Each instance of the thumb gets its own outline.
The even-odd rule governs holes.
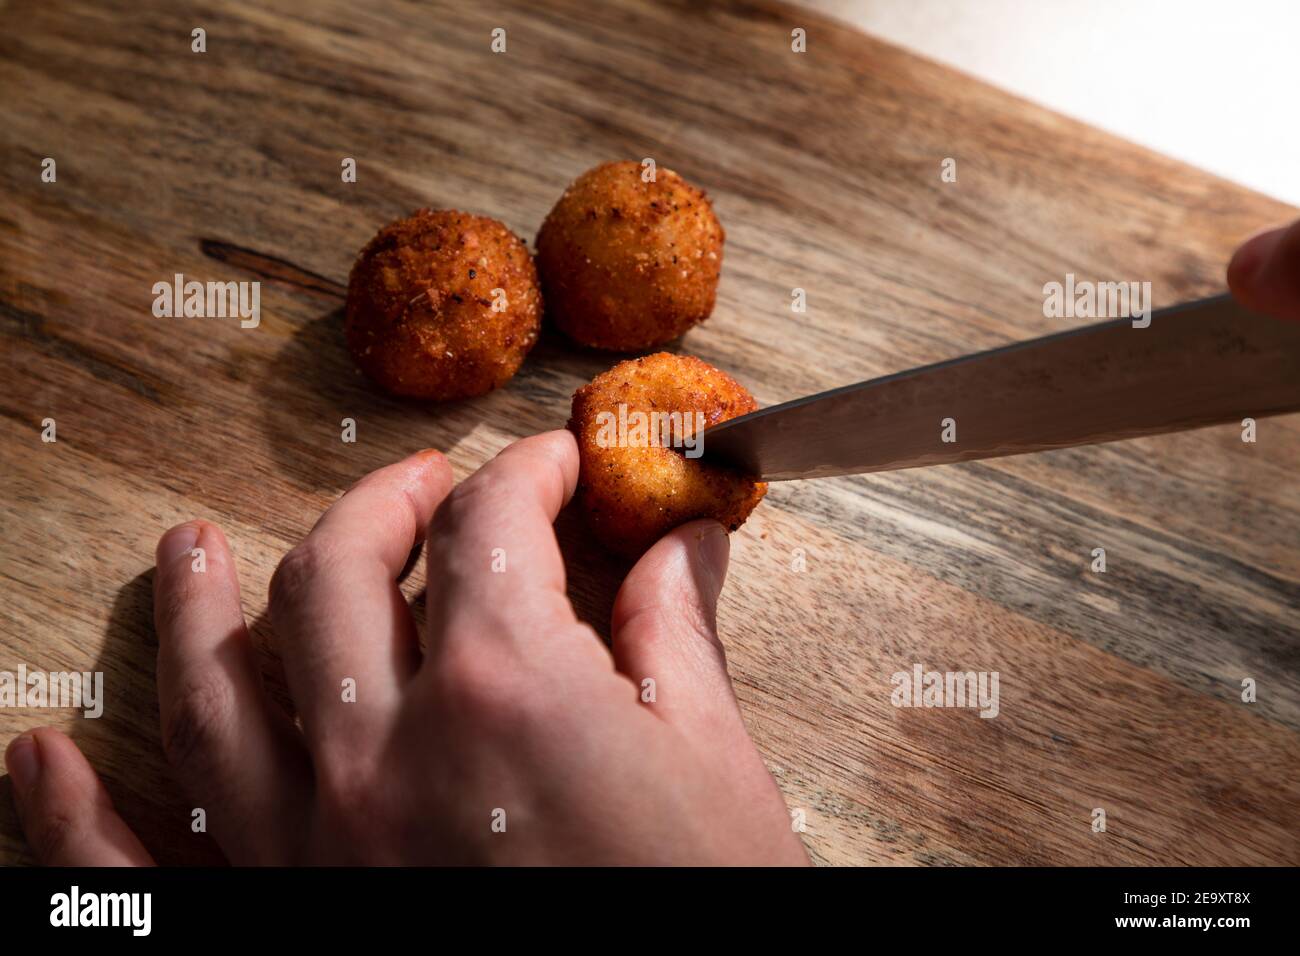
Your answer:
[[[680,526],[659,540],[632,568],[615,599],[611,628],[611,647],[617,668],[640,687],[642,701],[656,714],[690,735],[743,728],[726,666],[725,653],[716,631],[716,606],[728,566],[730,542],[724,527],[714,520],[699,520]]]
[[[679,527],[658,541],[633,567],[616,597],[612,618],[612,650],[617,668],[640,687],[642,704],[679,732],[705,760],[726,767],[733,797],[741,798],[737,812],[755,811],[765,822],[762,832],[773,841],[775,859],[805,866],[809,859],[788,823],[783,797],[746,730],[727,670],[724,650],[716,633],[716,607],[728,567],[730,542],[724,527],[714,520],[698,520]],[[647,700],[647,680],[653,680],[654,701]]]
[[[1262,232],[1243,243],[1233,256],[1227,271],[1228,285],[1234,296],[1249,309],[1279,318],[1300,321],[1300,221],[1290,226]]]

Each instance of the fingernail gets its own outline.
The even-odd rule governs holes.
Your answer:
[[[1272,253],[1286,228],[1278,228],[1260,231],[1241,245],[1229,264],[1229,286],[1237,291],[1248,290],[1252,288],[1261,268]]]
[[[40,760],[39,747],[34,736],[30,734],[22,734],[10,742],[5,754],[5,764],[13,780],[16,792],[26,794],[35,786],[40,774]]]
[[[425,459],[443,457],[441,452],[435,448],[427,448],[415,453],[414,457]]]
[[[156,563],[158,567],[170,566],[181,556],[190,552],[196,545],[201,529],[197,522],[188,522],[168,530],[159,541],[156,552]]]
[[[721,524],[714,522],[702,531],[698,544],[700,558],[703,565],[714,578],[717,589],[720,591],[728,569],[730,545],[729,536]]]

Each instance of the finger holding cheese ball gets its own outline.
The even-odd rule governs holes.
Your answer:
[[[581,175],[565,192],[547,216],[537,237],[537,260],[549,315],[563,332],[580,344],[605,350],[630,351],[667,343],[708,317],[714,308],[725,236],[705,193],[666,168],[650,169],[631,161],[603,164]]]
[[[726,374],[695,357],[660,353],[619,363],[576,392],[569,427],[577,437],[580,455],[579,502],[596,537],[609,549],[634,558],[671,529],[695,518],[714,518],[733,532],[743,523],[766,492],[766,484],[722,466],[707,463],[655,438],[669,432],[663,422],[679,422],[688,449],[707,426],[752,412],[758,405],[746,389]]]
[[[362,250],[349,276],[345,329],[349,349],[361,370],[391,394],[425,399],[448,400],[483,394],[504,384],[515,374],[539,334],[542,304],[535,268],[525,244],[499,221],[458,211],[421,209],[384,227]]]

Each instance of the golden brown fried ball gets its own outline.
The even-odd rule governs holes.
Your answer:
[[[632,411],[683,412],[684,435],[694,435],[694,412],[701,412],[704,427],[757,410],[756,402],[746,389],[725,373],[694,357],[660,353],[619,363],[576,392],[569,427],[577,437],[581,462],[578,497],[597,538],[613,551],[636,557],[676,525],[698,518],[714,518],[732,531],[739,527],[764,495],[768,486],[726,468],[685,456],[680,450],[662,445],[633,447],[611,444],[620,404],[627,408],[623,420],[633,423]]]
[[[542,308],[535,267],[524,243],[499,221],[458,211],[421,209],[384,227],[363,249],[350,273],[345,326],[348,346],[358,366],[384,389],[396,395],[443,400],[479,395],[505,384],[514,374],[538,336]]]
[[[565,192],[545,219],[537,238],[537,259],[548,310],[558,327],[579,344],[623,352],[668,343],[708,317],[714,308],[725,236],[706,194],[669,169],[657,168],[654,182],[643,182],[641,164],[627,161],[604,164],[581,175]]]

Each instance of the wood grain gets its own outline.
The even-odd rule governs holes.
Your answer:
[[[64,711],[0,710],[0,741],[51,720],[70,730],[103,775],[123,814],[164,863],[215,859],[215,847],[197,839],[159,751],[149,585],[154,541],[168,525],[195,516],[220,522],[237,551],[246,613],[263,643],[266,584],[277,560],[349,482],[425,445],[445,449],[461,478],[514,438],[564,424],[572,391],[612,361],[547,334],[508,388],[479,400],[429,407],[377,395],[355,372],[340,340],[341,290],[355,252],[384,222],[424,204],[494,215],[528,239],[572,177],[604,159],[652,157],[709,190],[729,237],[717,311],[678,346],[736,375],[766,404],[1063,328],[1042,314],[1042,284],[1064,278],[1151,281],[1157,306],[1217,291],[1232,247],[1254,229],[1295,217],[1295,210],[1043,110],[803,10],[770,3],[351,4],[15,3],[0,8],[0,182],[0,281],[2,490],[0,667],[104,670],[110,702],[98,722]],[[807,812],[806,847],[821,863],[1300,863],[1300,420],[1263,420],[1256,445],[1231,428],[893,474],[778,485],[735,540],[720,624],[748,724],[792,807]],[[998,670],[1001,714],[892,707],[890,675],[917,662],[936,670]],[[262,322],[153,318],[151,286],[179,272],[200,280],[262,281]],[[558,523],[580,612],[602,628],[618,578],[569,514]],[[0,785],[0,860],[28,860],[4,780]],[[357,444],[338,440],[343,416],[358,421]],[[808,30],[808,53],[790,52],[792,28]],[[1107,549],[1108,573],[1089,571],[1092,548]],[[207,30],[208,53],[189,51],[193,27]],[[507,53],[490,52],[490,31],[507,28]],[[358,182],[342,183],[339,162],[356,157]],[[807,314],[790,311],[792,288],[807,290]],[[940,181],[943,158],[958,160],[958,182]],[[57,159],[58,182],[40,182],[45,156]],[[1240,701],[1244,677],[1258,681],[1258,702]],[[57,420],[57,444],[39,439],[44,418]],[[1107,832],[1092,833],[1092,808],[1107,810]]]

